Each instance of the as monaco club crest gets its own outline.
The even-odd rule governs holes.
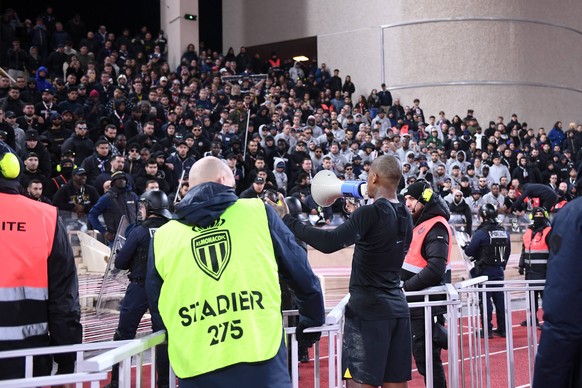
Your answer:
[[[200,236],[192,239],[192,250],[194,258],[198,266],[205,274],[218,281],[226,268],[229,262],[231,254],[231,238],[228,230],[214,230],[203,234]]]

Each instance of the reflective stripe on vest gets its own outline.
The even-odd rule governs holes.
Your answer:
[[[47,334],[48,322],[37,322],[38,311],[31,312],[22,307],[26,301],[35,301],[35,308],[48,308],[48,259],[52,251],[57,223],[57,208],[19,195],[0,193],[0,245],[2,249],[2,269],[0,273],[0,302],[5,303],[8,309],[19,312],[18,317],[11,317],[11,326],[0,326],[0,337],[4,340],[23,340],[31,336]]]
[[[0,302],[10,302],[26,300],[48,300],[48,288],[22,287],[15,287],[13,288],[0,288]]]
[[[181,378],[193,377],[235,364],[265,361],[274,357],[280,347],[282,339],[281,292],[278,279],[278,272],[264,203],[258,199],[240,199],[231,206],[210,226],[204,229],[183,224],[174,219],[158,229],[153,239],[156,269],[163,280],[158,306],[169,337],[168,351],[171,364],[177,376]]]
[[[27,338],[35,336],[43,335],[48,333],[48,323],[39,323],[20,326],[0,327],[0,339],[3,341],[21,341]]]
[[[415,227],[413,231],[413,238],[407,254],[403,263],[402,268],[407,271],[413,273],[418,273],[427,266],[428,262],[421,254],[424,240],[429,232],[435,224],[440,223],[446,227],[448,234],[449,242],[447,256],[447,271],[450,270],[450,265],[452,246],[452,235],[450,227],[446,219],[441,216],[436,216],[425,221]]]

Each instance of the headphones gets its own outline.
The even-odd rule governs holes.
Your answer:
[[[543,207],[542,206],[535,208],[537,209],[536,213],[540,211],[542,211],[546,220],[549,220],[549,214],[547,210]],[[535,212],[534,214],[533,210],[532,213],[529,214],[529,219],[532,220],[534,219]]]
[[[425,205],[430,202],[433,196],[433,191],[430,184],[425,180],[419,180],[416,182],[419,182],[423,184],[423,190],[419,199],[418,200],[421,204]]]
[[[4,143],[0,141],[0,175],[6,179],[15,179],[19,176],[21,167],[20,162],[18,158],[10,147]]]

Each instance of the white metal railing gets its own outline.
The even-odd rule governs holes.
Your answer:
[[[506,307],[507,387],[515,387],[515,378],[512,327],[512,303],[525,303],[528,343],[527,348],[530,384],[533,377],[533,366],[537,343],[537,332],[533,316],[534,306],[533,292],[543,289],[544,281],[488,281],[486,275],[477,278],[415,292],[407,292],[406,296],[423,296],[423,301],[409,303],[410,308],[423,308],[425,315],[426,373],[426,386],[433,387],[432,344],[432,308],[446,307],[448,338],[448,380],[451,387],[491,387],[488,330],[487,326],[483,327],[484,339],[479,338],[481,322],[488,321],[486,309],[481,313],[479,307],[479,296],[489,292],[503,292]],[[75,383],[78,388],[82,387],[84,382],[89,382],[92,387],[98,387],[107,377],[112,365],[119,364],[120,387],[141,387],[145,365],[150,365],[149,384],[152,388],[156,384],[155,346],[164,343],[166,337],[165,332],[161,331],[135,340],[127,341],[111,341],[68,346],[50,347],[0,352],[0,364],[4,358],[25,357],[26,374],[24,379],[0,381],[0,387],[35,387]],[[327,337],[328,372],[327,387],[343,387],[341,366],[344,314],[349,298],[349,293],[326,314],[326,320],[323,326],[306,329],[305,332],[321,332],[323,338]],[[71,352],[77,353],[76,373],[32,378],[33,356]],[[292,385],[299,388],[298,347],[294,327],[286,327],[285,332],[290,336]],[[321,373],[322,350],[318,341],[314,346],[313,378],[315,388],[320,388],[324,379]],[[176,379],[170,367],[170,387],[176,387]],[[298,314],[297,310],[284,311],[285,318]],[[132,363],[136,371],[132,375]],[[443,300],[432,300],[436,296]]]
[[[506,365],[507,373],[507,387],[516,387],[513,321],[514,304],[525,302],[525,312],[528,364],[528,378],[530,386],[533,381],[533,368],[538,345],[536,322],[534,317],[535,307],[535,291],[543,291],[545,280],[519,280],[489,281],[485,275],[477,278],[458,283],[455,286],[463,302],[459,323],[461,329],[466,317],[468,336],[461,335],[461,379],[459,383],[459,387],[491,387],[491,367],[488,325],[483,323],[490,320],[486,307],[480,308],[481,300],[485,300],[487,293],[496,292],[503,293],[505,318]],[[464,346],[464,340],[468,341],[467,347]]]
[[[99,387],[98,382],[107,378],[107,372],[92,373],[80,372],[69,374],[65,374],[50,376],[33,377],[33,370],[34,356],[51,355],[63,353],[76,353],[77,366],[83,361],[86,355],[100,351],[105,351],[117,348],[121,345],[130,343],[133,341],[106,341],[108,342],[91,343],[74,345],[45,347],[30,349],[25,349],[6,351],[0,352],[0,364],[3,359],[23,357],[25,362],[25,377],[21,379],[6,380],[0,381],[0,387],[34,387],[58,385],[76,383],[76,388],[82,388],[84,382],[91,382],[91,386]]]

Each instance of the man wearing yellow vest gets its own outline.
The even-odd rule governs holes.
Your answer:
[[[374,199],[373,204],[360,207],[353,212],[346,222],[334,229],[324,230],[305,225],[301,221],[289,214],[287,207],[269,203],[298,238],[324,253],[332,253],[355,243],[349,288],[350,298],[345,310],[344,340],[342,354],[342,375],[350,388],[368,388],[381,386],[385,388],[403,388],[411,378],[411,368],[410,313],[401,285],[400,269],[412,237],[412,220],[406,208],[398,201],[396,191],[402,175],[400,163],[395,156],[381,155],[372,163],[368,177],[368,196]]]
[[[531,213],[533,221],[524,234],[523,239],[522,251],[519,263],[519,272],[522,276],[525,272],[525,280],[542,280],[546,278],[546,274],[550,250],[549,246],[551,227],[546,209],[542,207],[535,207]],[[539,304],[538,297],[543,298],[543,291],[534,291],[534,298],[535,310],[533,314],[536,326],[541,327],[537,316],[537,312]],[[521,322],[521,326],[527,326],[527,319]]]
[[[38,347],[78,344],[82,341],[82,327],[80,323],[80,311],[77,274],[73,253],[64,226],[58,217],[56,208],[20,195],[22,189],[18,180],[21,169],[21,163],[11,148],[0,140],[0,246],[2,250],[2,270],[0,274],[0,351],[4,351]],[[57,375],[75,372],[75,353],[52,355],[34,357],[33,376],[51,375],[54,360],[58,364]],[[0,359],[0,380],[24,378],[25,358]]]
[[[274,210],[258,199],[239,199],[234,192],[235,180],[232,172],[224,162],[214,157],[205,157],[194,164],[189,173],[190,190],[176,208],[174,219],[159,228],[154,236],[149,255],[146,286],[153,322],[161,320],[168,333],[168,352],[171,366],[180,380],[180,387],[290,387],[281,311],[281,291],[279,285],[280,275],[293,290],[297,298],[300,316],[297,331],[298,340],[317,341],[318,335],[303,333],[304,328],[322,325],[325,318],[321,287],[307,260],[306,252],[295,241],[294,237],[277,216]]]
[[[450,215],[449,209],[445,201],[438,195],[434,194],[429,183],[425,181],[419,181],[407,187],[403,193],[407,205],[415,224],[412,242],[404,261],[401,274],[404,284],[404,291],[417,291],[434,286],[443,285],[445,281],[450,282],[450,262],[452,234],[448,222]],[[447,339],[443,315],[446,311],[445,307],[433,307],[432,311],[433,329],[432,347],[433,375],[433,387],[437,388],[446,387],[446,381],[441,356],[441,348],[447,348]],[[413,353],[419,373],[424,376],[426,382],[426,372],[424,308],[411,309],[411,325],[413,345]],[[409,297],[408,302],[415,302],[424,301],[423,297]]]

